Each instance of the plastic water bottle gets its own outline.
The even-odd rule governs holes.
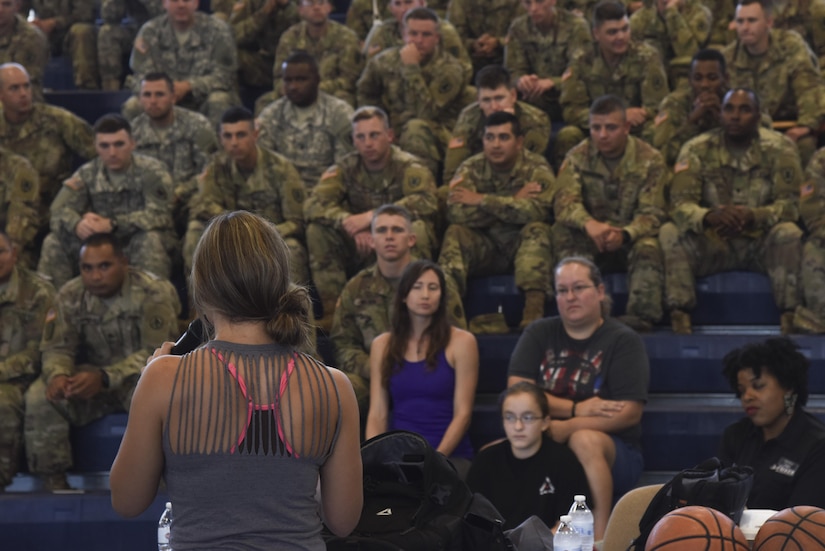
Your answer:
[[[573,503],[570,508],[569,513],[572,519],[572,524],[581,537],[581,551],[592,551],[594,544],[594,518],[592,513],[586,503],[586,497],[583,495],[575,495]]]
[[[158,551],[173,551],[170,543],[171,533],[172,507],[172,502],[166,502],[164,511],[160,518],[158,525]]]
[[[554,551],[582,551],[580,535],[572,525],[570,515],[564,515],[560,517],[560,522],[553,540],[553,547]]]

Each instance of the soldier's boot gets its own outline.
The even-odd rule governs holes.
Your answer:
[[[674,309],[670,313],[672,331],[677,334],[692,334],[692,326],[690,314],[682,310]]]
[[[794,326],[794,311],[786,311],[781,314],[780,319],[780,331],[782,335],[787,335],[795,333]]]
[[[544,317],[544,311],[546,295],[545,292],[538,290],[530,290],[525,292],[525,305],[523,311],[522,319],[519,326],[520,329],[524,329],[532,322]]]
[[[323,315],[322,317],[316,320],[316,325],[323,331],[328,334],[330,334],[337,302],[336,300],[322,299]]]
[[[52,492],[62,490],[70,490],[71,488],[67,481],[66,472],[61,473],[56,473],[44,474],[40,476],[42,482],[43,490],[47,492]]]
[[[651,331],[653,327],[652,323],[637,316],[628,314],[617,316],[618,320],[638,332],[647,332]]]
[[[795,333],[804,334],[821,334],[825,333],[825,323],[822,319],[809,309],[802,306],[798,306],[794,312],[793,327]]]
[[[102,90],[107,91],[119,91],[121,88],[121,84],[119,79],[106,78],[102,80],[101,85]]]

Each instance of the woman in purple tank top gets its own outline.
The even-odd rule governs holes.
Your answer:
[[[402,274],[395,297],[390,332],[379,335],[372,343],[370,354],[370,406],[365,434],[369,438],[393,429],[409,430],[423,435],[436,450],[451,458],[461,473],[469,466],[472,450],[467,433],[470,422],[478,376],[478,350],[475,338],[471,333],[449,325],[443,291],[446,287],[444,272],[435,262],[421,260],[411,263]]]

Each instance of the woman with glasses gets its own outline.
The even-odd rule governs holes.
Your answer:
[[[588,484],[581,464],[569,448],[554,441],[546,432],[551,421],[549,406],[542,389],[531,383],[522,381],[504,390],[499,399],[499,406],[507,439],[484,449],[475,458],[467,477],[467,483],[471,490],[482,494],[490,500],[506,520],[504,529],[514,528],[532,515],[536,515],[549,527],[555,528],[560,516],[567,513],[575,495],[588,493]]]
[[[609,302],[599,270],[591,260],[581,257],[568,257],[559,262],[555,271],[555,292],[559,316],[539,320],[528,326],[517,343],[508,367],[508,387],[523,380],[534,383],[544,390],[552,419],[549,424],[549,433],[556,442],[566,443],[583,465],[589,484],[593,507],[595,540],[601,539],[614,501],[636,485],[643,469],[640,443],[642,410],[647,397],[649,377],[649,361],[641,338],[630,328],[608,316]]]
[[[421,260],[412,263],[403,271],[395,296],[390,331],[375,338],[370,349],[370,404],[365,435],[370,438],[393,429],[407,430],[421,434],[435,449],[451,459],[461,475],[466,474],[473,451],[467,433],[471,418],[478,375],[478,351],[475,337],[469,332],[450,326],[446,315],[445,278],[442,268],[432,261]]]

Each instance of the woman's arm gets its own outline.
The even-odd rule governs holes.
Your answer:
[[[576,407],[576,417],[562,420],[552,420],[550,424],[550,432],[555,441],[565,443],[573,432],[584,429],[598,430],[607,433],[615,433],[638,424],[641,420],[644,404],[639,401],[613,401],[594,397],[578,403]]]
[[[324,524],[336,535],[342,537],[349,534],[357,524],[361,514],[363,503],[363,473],[359,442],[360,418],[356,398],[350,382],[343,373],[335,369],[331,369],[340,396],[342,416],[339,434],[331,454],[320,470],[321,501]]]
[[[156,496],[164,464],[164,456],[162,447],[163,419],[168,409],[175,375],[181,357],[173,356],[159,356],[148,364],[140,377],[131,402],[127,427],[110,473],[111,501],[116,512],[124,517],[135,517],[147,509]]]
[[[571,416],[574,401],[566,398],[556,397],[545,390],[545,394],[550,408],[551,418],[556,419],[565,419]],[[508,388],[519,382],[527,382],[538,385],[538,382],[534,379],[514,375],[510,375],[507,380],[507,384]]]
[[[389,340],[389,333],[383,333],[373,340],[370,350],[370,402],[365,432],[365,437],[368,439],[387,432],[389,415],[389,392],[382,382],[381,370]]]
[[[451,338],[445,354],[449,362],[455,370],[455,379],[453,417],[444,434],[436,450],[449,457],[453,452],[469,428],[478,378],[478,371],[479,357],[477,343],[473,334],[457,328],[452,328]]]

